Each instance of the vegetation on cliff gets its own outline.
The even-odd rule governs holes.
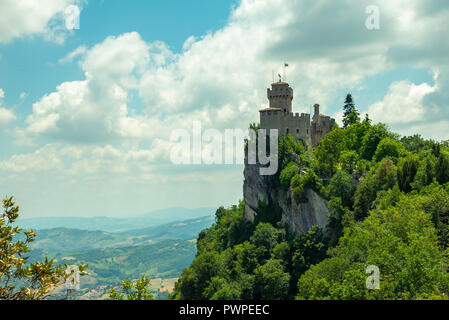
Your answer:
[[[344,128],[335,126],[314,150],[308,150],[303,142],[294,140],[291,136],[283,136],[279,142],[279,169],[277,174],[270,178],[270,186],[291,195],[297,203],[307,201],[305,190],[312,189],[328,200],[329,216],[325,233],[316,226],[301,236],[290,234],[288,226],[281,225],[279,207],[275,204],[260,204],[254,224],[244,221],[244,202],[227,209],[222,207],[217,210],[215,224],[198,234],[197,255],[190,267],[184,270],[176,286],[174,298],[193,299],[447,299],[449,292],[448,262],[449,248],[449,143],[426,140],[418,135],[402,137],[392,132],[383,124],[373,124],[368,117],[361,121],[352,101],[347,98],[345,111]],[[378,267],[380,272],[380,289],[368,289],[366,268],[372,265]]]

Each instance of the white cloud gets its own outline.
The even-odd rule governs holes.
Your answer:
[[[12,121],[16,119],[16,116],[15,116],[13,111],[2,107],[2,100],[5,96],[5,94],[2,88],[0,88],[0,128],[1,128],[5,126]]]
[[[71,52],[69,53],[64,57],[60,59],[59,59],[58,63],[60,63],[60,64],[69,62],[73,61],[76,57],[83,56],[87,53],[87,48],[85,45],[81,45]]]
[[[10,110],[5,108],[0,107],[0,128],[4,126],[10,122],[16,119],[15,115],[14,115],[13,111]]]
[[[126,145],[115,146],[108,144],[102,146],[96,145],[73,145],[69,146],[59,143],[47,144],[30,153],[12,155],[9,159],[0,161],[0,171],[24,172],[27,171],[51,171],[56,174],[69,176],[83,174],[122,173],[127,173],[134,176],[138,176],[143,173],[148,173],[153,171],[157,163],[163,160],[168,161],[168,152],[171,144],[160,140],[156,139],[149,148],[143,149]]]
[[[136,87],[136,75],[144,68],[148,61],[148,48],[146,44],[137,33],[133,32],[116,37],[110,37],[87,52],[85,58],[82,62],[82,67],[85,72],[86,80],[80,81],[65,82],[57,87],[57,91],[45,96],[39,101],[33,104],[33,114],[26,119],[28,126],[24,132],[32,136],[46,136],[58,139],[89,142],[112,139],[127,131],[124,127],[129,123],[127,102],[129,90]]]
[[[368,108],[368,113],[375,122],[383,122],[391,124],[400,124],[418,122],[426,119],[425,115],[426,109],[422,102],[425,96],[435,91],[435,88],[425,83],[418,85],[411,83],[408,81],[399,81],[391,84],[389,91],[382,101],[377,102]]]
[[[37,1],[33,0],[2,0],[0,3],[0,42],[8,42],[15,38],[33,35],[43,35],[46,39],[58,42],[63,41],[65,36],[69,31],[65,29],[64,18],[64,12],[67,7],[75,4],[80,5],[85,1],[75,0],[41,0]]]

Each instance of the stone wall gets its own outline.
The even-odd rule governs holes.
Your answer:
[[[311,138],[312,146],[314,147],[318,145],[328,132],[330,132],[335,124],[335,119],[331,118],[332,117],[321,115],[317,115],[319,116],[314,116],[314,118],[311,125]]]
[[[260,128],[265,129],[278,129],[280,137],[281,135],[289,134],[298,139],[302,139],[307,143],[310,138],[311,129],[310,116],[309,114],[301,113],[302,114],[297,113],[293,114],[293,113],[284,115],[281,110],[265,110],[260,112]]]
[[[306,190],[307,203],[296,203],[291,195],[291,190],[288,191],[287,198],[284,191],[279,188],[271,189],[269,182],[268,184],[269,177],[259,175],[260,164],[249,165],[245,159],[243,192],[245,205],[244,219],[252,223],[257,213],[259,202],[260,201],[270,205],[270,201],[274,201],[282,208],[282,222],[288,225],[291,232],[299,235],[308,231],[313,225],[317,225],[325,231],[326,227],[328,214],[327,201],[312,190]],[[291,199],[287,204],[286,199]]]

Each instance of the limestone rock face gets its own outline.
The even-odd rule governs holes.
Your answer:
[[[328,214],[327,201],[321,197],[315,192],[309,189],[305,191],[308,202],[296,204],[291,195],[291,191],[289,191],[290,199],[290,206],[285,205],[282,201],[279,203],[283,211],[282,218],[282,222],[288,225],[291,231],[299,235],[308,231],[313,225],[317,225],[325,231],[326,227]]]
[[[273,201],[281,207],[282,211],[282,222],[288,225],[291,231],[299,235],[308,231],[313,225],[317,225],[325,231],[327,220],[329,214],[327,206],[327,201],[312,190],[306,190],[307,202],[297,204],[293,198],[290,189],[286,196],[285,192],[279,189],[275,190],[270,188],[269,179],[267,176],[261,176],[259,173],[260,164],[249,165],[245,160],[243,192],[245,204],[245,212],[244,219],[252,223],[257,213],[259,201],[263,201],[268,204]]]
[[[267,203],[269,203],[270,196],[268,188],[267,177],[259,174],[260,165],[256,164],[250,165],[245,161],[243,193],[245,205],[245,210],[244,219],[252,223],[255,217],[259,202],[260,201]]]

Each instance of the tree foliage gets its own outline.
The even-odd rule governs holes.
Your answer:
[[[130,281],[132,280],[127,279],[121,282],[121,286],[119,290],[112,289],[109,295],[112,300],[152,300],[155,298],[150,293],[150,279],[144,275],[135,281]]]
[[[347,94],[343,108],[344,109],[343,120],[344,128],[346,128],[352,124],[359,122],[360,122],[360,119],[359,114],[355,106],[352,95],[351,94]]]
[[[397,205],[384,210],[374,209],[364,221],[347,228],[337,247],[331,250],[332,257],[310,268],[300,279],[298,283],[299,292],[298,299],[419,299],[435,297],[446,297],[449,292],[449,280],[447,270],[447,257],[438,249],[435,229],[428,214],[419,209],[419,204],[406,196]],[[364,283],[367,276],[365,270],[370,264],[379,267],[381,279],[380,290],[369,290]]]
[[[53,260],[44,259],[46,260],[33,263],[28,262],[29,258],[26,253],[30,253],[29,244],[33,242],[36,236],[35,232],[31,230],[25,231],[14,225],[19,216],[19,207],[14,203],[13,196],[2,200],[3,212],[0,216],[0,300],[40,300],[48,298],[54,291],[54,290],[62,285],[72,277],[75,271],[65,272],[68,270],[66,265],[55,265]],[[80,265],[78,270],[82,276],[88,265]],[[23,232],[26,240],[15,240],[16,236]]]

